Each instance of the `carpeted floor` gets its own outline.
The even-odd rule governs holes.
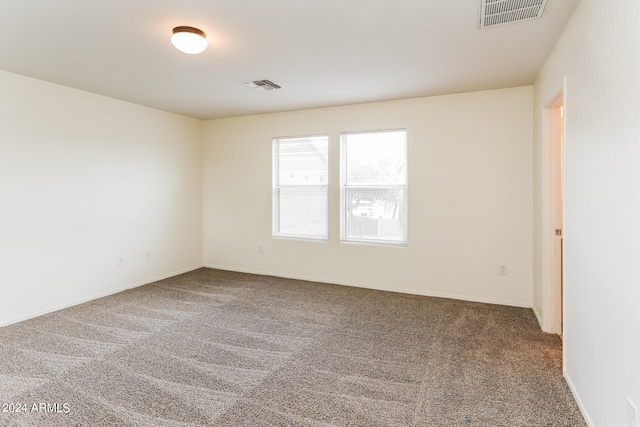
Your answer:
[[[585,426],[561,373],[561,343],[558,337],[542,333],[530,309],[525,309],[393,293],[207,269],[202,269],[0,329],[0,425],[7,426],[478,426]]]

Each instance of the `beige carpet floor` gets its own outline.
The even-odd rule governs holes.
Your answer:
[[[530,309],[526,309],[417,296],[208,269],[201,269],[0,329],[0,411],[0,426],[488,426],[585,426],[561,372],[561,342],[558,337],[542,333]]]

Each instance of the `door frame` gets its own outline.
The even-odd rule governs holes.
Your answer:
[[[543,331],[563,336],[564,298],[562,286],[564,282],[564,263],[565,257],[561,257],[561,262],[557,261],[558,254],[556,248],[556,244],[554,212],[558,198],[562,200],[562,225],[563,240],[565,236],[566,224],[564,220],[565,214],[566,187],[565,180],[565,161],[567,102],[567,84],[565,76],[562,87],[543,108],[543,183],[542,206],[542,246],[543,252],[542,263]],[[557,185],[554,181],[554,163],[557,155],[561,155],[561,166],[562,186]],[[562,133],[557,133],[554,124],[556,110],[562,105],[564,113],[561,118]],[[554,153],[559,134],[562,139],[561,151]]]

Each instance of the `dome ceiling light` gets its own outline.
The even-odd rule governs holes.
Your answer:
[[[202,31],[196,28],[187,26],[178,26],[173,29],[173,34],[171,38],[172,44],[179,50],[188,54],[198,54],[207,49],[208,45],[206,38],[206,34]]]

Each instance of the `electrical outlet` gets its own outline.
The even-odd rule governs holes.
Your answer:
[[[151,252],[146,252],[146,259],[148,262],[151,258]]]
[[[627,402],[628,412],[628,427],[639,427],[638,412],[637,408],[631,399],[632,398],[628,398]]]
[[[263,254],[264,250],[263,246],[261,245],[259,245],[258,248],[258,252],[259,254]]]
[[[117,256],[116,260],[116,264],[118,267],[122,267],[124,264],[124,258],[121,256]]]
[[[508,274],[508,266],[506,265],[499,265],[498,268],[498,274],[502,276],[507,276]]]

